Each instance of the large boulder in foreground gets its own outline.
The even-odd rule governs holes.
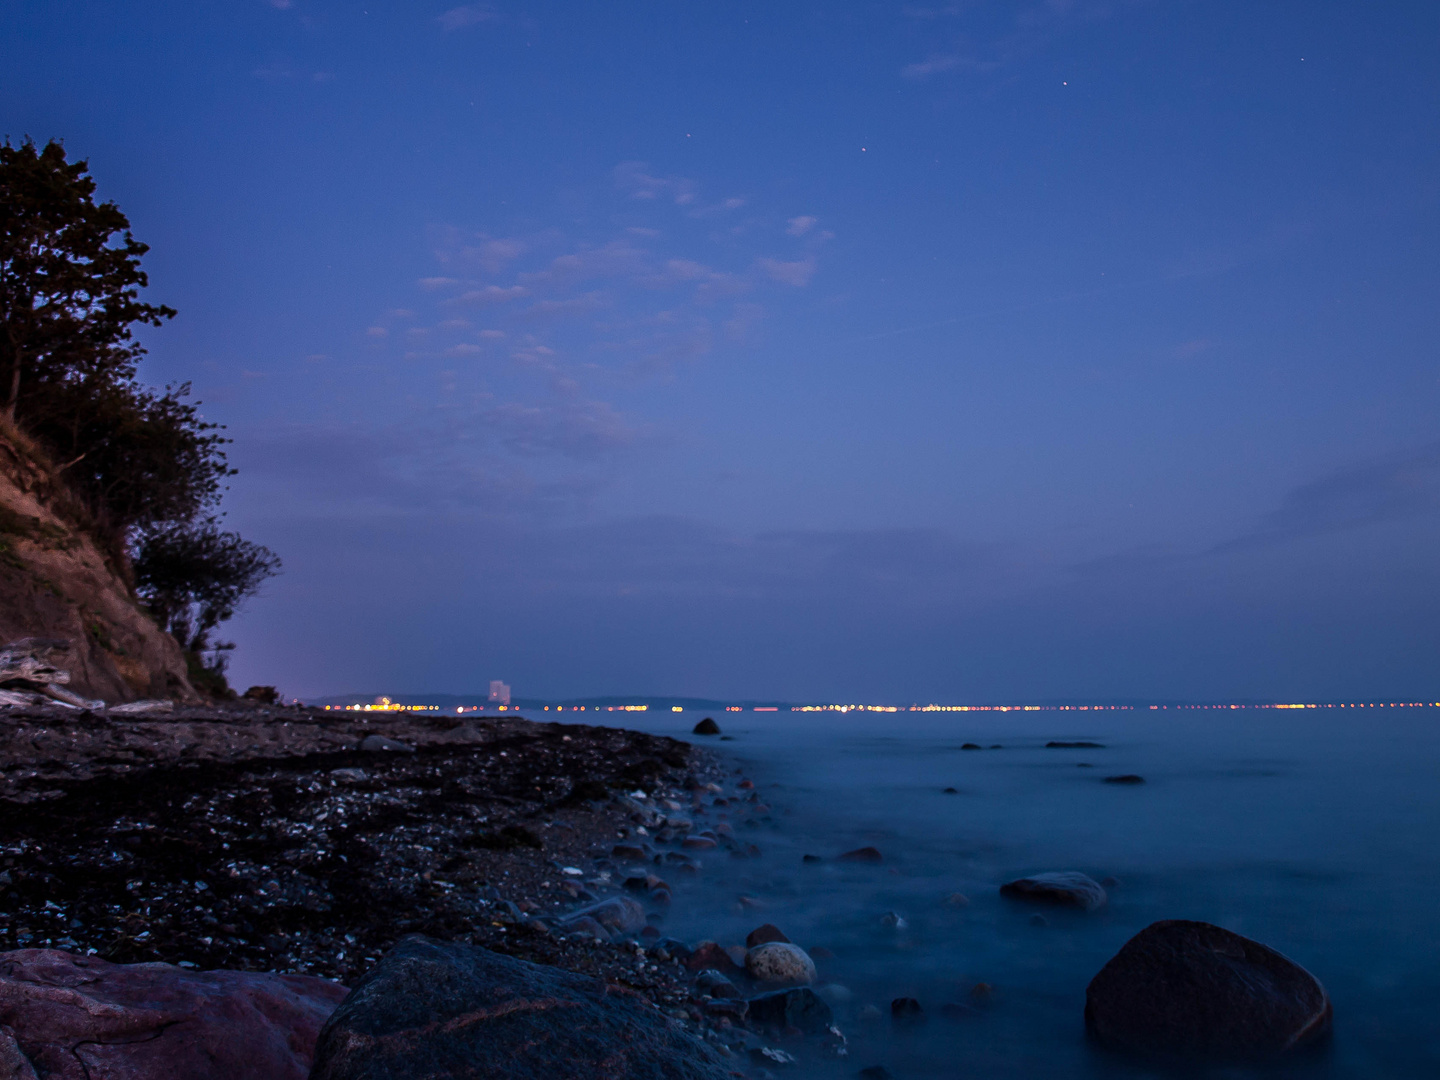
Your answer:
[[[1271,1058],[1322,1039],[1331,1029],[1331,1005],[1324,988],[1309,972],[1271,948],[1219,927],[1199,921],[1167,920],[1154,923],[1128,941],[1094,978],[1087,989],[1086,1022],[1091,1035],[1111,1048],[1152,1056],[1212,1061],[1250,1061]]]
[[[33,949],[0,953],[0,1074],[7,1080],[150,1080],[161,1076],[197,1080],[305,1080],[309,1073],[315,1042],[323,1023],[347,992],[343,985],[315,977],[220,971],[192,971],[160,963],[121,965],[57,950]]]
[[[1000,894],[1012,898],[1075,907],[1085,911],[1093,911],[1107,904],[1108,897],[1104,888],[1087,875],[1077,872],[1048,872],[1014,880],[1001,886]]]
[[[482,948],[412,935],[401,940],[363,978],[321,1031],[311,1080],[431,1080],[501,1078],[508,1080],[728,1080],[729,1074],[714,1051],[679,1027],[639,994],[591,978],[501,955]]]

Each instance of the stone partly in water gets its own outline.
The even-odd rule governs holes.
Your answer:
[[[646,923],[644,908],[637,901],[625,896],[613,896],[571,913],[560,924],[561,929],[588,918],[611,932],[621,934],[631,934],[639,932]]]
[[[1121,785],[1137,785],[1145,783],[1144,777],[1134,774],[1124,774],[1104,778],[1105,783]]]
[[[693,734],[710,736],[711,735],[719,735],[721,731],[720,727],[713,718],[705,717],[694,726]]]
[[[553,968],[507,957],[477,947],[412,935],[401,940],[359,983],[321,1031],[311,1080],[395,1080],[424,1077],[428,1080],[501,1080],[592,1080],[627,1077],[679,1080],[724,1080],[729,1074],[715,1053],[633,991]]]
[[[1104,748],[1104,745],[1093,741],[1070,741],[1052,740],[1046,743],[1046,748],[1076,748],[1095,749]]]
[[[347,993],[345,986],[316,977],[221,971],[191,971],[160,963],[121,965],[55,950],[33,949],[0,953],[0,1075],[9,1080],[132,1080],[151,1077],[183,1077],[187,1080],[302,1080],[309,1075],[316,1038],[327,1018]]]
[[[873,846],[867,846],[843,853],[838,857],[840,861],[871,863],[878,863],[883,861],[883,854]]]
[[[702,941],[684,959],[683,963],[691,971],[699,971],[713,969],[726,975],[739,974],[744,968],[737,966],[725,948],[712,941]]]
[[[747,949],[771,942],[789,943],[790,939],[774,924],[766,923],[751,931],[746,938]]]
[[[777,942],[770,942],[749,949],[744,958],[745,971],[759,983],[799,985],[813,983],[817,973],[813,960],[799,947],[793,944]]]
[[[1088,985],[1085,1015],[1088,1029],[1097,1040],[1111,1048],[1147,1055],[1196,1061],[1236,1062],[1264,1060],[1316,1042],[1330,1033],[1331,1004],[1321,984],[1306,970],[1265,945],[1205,922],[1166,919],[1152,924],[1127,942]]]
[[[816,993],[807,988],[796,988],[760,996],[749,1001],[748,1018],[759,1026],[777,1029],[795,1028],[805,1034],[824,1034],[834,1022],[832,1010]]]
[[[698,974],[695,981],[697,990],[714,998],[739,998],[743,996],[737,987],[723,974],[713,969],[705,969]]]
[[[1043,902],[1057,905],[1077,907],[1085,911],[1093,911],[1105,905],[1108,899],[1105,889],[1088,876],[1078,872],[1052,872],[1034,875],[1009,882],[1000,887],[1001,894],[1010,898]]]

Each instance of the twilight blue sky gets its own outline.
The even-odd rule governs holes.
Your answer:
[[[235,681],[277,683],[286,693],[472,691],[501,676],[527,697],[634,692],[840,700],[969,701],[1067,696],[1332,697],[1434,694],[1440,655],[1440,4],[1079,0],[938,3],[453,3],[290,0],[136,4],[17,0],[1,14],[0,135],[64,138],[150,245],[151,294],[181,316],[149,337],[151,381],[187,380],[236,440],[229,522],[282,554],[287,569],[232,625]]]

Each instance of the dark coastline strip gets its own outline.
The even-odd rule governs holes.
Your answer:
[[[119,963],[157,960],[197,967],[315,974],[349,984],[407,932],[463,941],[629,986],[672,1010],[690,999],[684,969],[620,945],[552,933],[537,916],[564,913],[581,901],[620,887],[619,875],[606,870],[611,846],[631,829],[630,810],[610,796],[638,789],[676,794],[720,775],[717,759],[682,742],[635,732],[586,726],[405,714],[348,720],[320,710],[191,710],[167,719],[112,718],[23,709],[0,716],[0,949],[45,946],[95,954]],[[357,750],[362,737],[376,733],[416,749],[414,753]]]

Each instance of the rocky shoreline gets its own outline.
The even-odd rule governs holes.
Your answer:
[[[672,876],[702,873],[705,858],[751,858],[759,850],[742,836],[769,813],[745,779],[727,773],[715,755],[677,740],[603,727],[433,713],[370,713],[237,705],[133,715],[33,706],[0,709],[0,950],[58,950],[115,964],[160,962],[190,969],[316,976],[351,986],[408,934],[467,944],[585,975],[641,996],[724,1047],[759,1049],[736,1031],[737,1002],[711,1010],[714,995],[694,982],[698,964],[727,968],[745,983],[733,957],[714,945],[698,954],[663,933]],[[708,812],[717,815],[711,830],[690,821]]]

